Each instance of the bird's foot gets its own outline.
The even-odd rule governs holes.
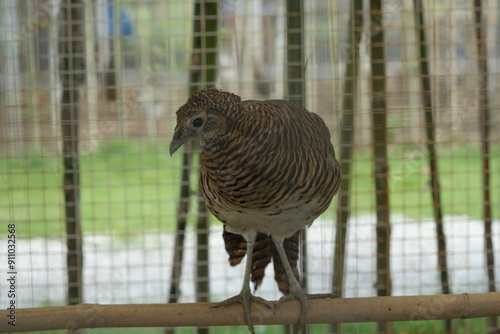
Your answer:
[[[308,305],[307,301],[308,297],[304,292],[300,286],[295,287],[297,288],[292,288],[288,294],[279,299],[279,303],[283,303],[292,300],[298,300],[301,305],[301,309],[298,321],[296,327],[296,333],[300,332],[300,330],[304,328],[305,324],[305,318],[307,311]]]
[[[238,303],[238,304],[242,304],[244,309],[246,321],[248,325],[249,330],[252,334],[254,333],[254,329],[251,310],[250,305],[253,302],[261,304],[267,307],[274,313],[274,304],[271,302],[260,297],[252,295],[250,291],[241,291],[240,294],[234,296],[230,298],[211,306],[213,308],[217,308],[222,306],[226,306]]]
[[[298,300],[301,304],[301,310],[297,324],[297,334],[305,325],[305,318],[307,311],[308,306],[307,301],[309,298],[314,299],[324,299],[339,298],[338,296],[332,293],[318,294],[305,294],[301,288],[299,289],[291,290],[290,293],[280,298],[279,303],[283,303],[292,300]]]

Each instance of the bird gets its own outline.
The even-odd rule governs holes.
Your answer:
[[[250,304],[254,302],[265,305],[274,312],[274,303],[252,294],[250,287],[250,279],[255,285],[255,289],[261,284],[266,266],[273,260],[276,281],[279,289],[284,294],[279,303],[295,299],[300,301],[301,309],[298,321],[299,328],[304,326],[307,309],[307,296],[300,284],[297,266],[299,254],[299,233],[327,209],[339,188],[342,176],[340,166],[330,139],[330,133],[322,118],[301,106],[285,100],[244,100],[236,94],[213,87],[197,91],[176,112],[176,125],[169,149],[171,157],[187,141],[199,141],[201,150],[200,189],[205,203],[210,212],[223,224],[223,237],[231,265],[238,265],[246,255],[245,271],[240,294],[212,306],[219,307],[239,303],[243,305],[246,321],[250,332],[254,333]]]

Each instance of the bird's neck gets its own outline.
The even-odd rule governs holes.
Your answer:
[[[230,140],[230,133],[229,133],[222,136],[218,136],[216,139],[208,140],[207,141],[201,140],[200,145],[201,146],[204,153],[202,154],[206,155],[210,155],[218,152],[223,151],[226,149],[228,141]]]

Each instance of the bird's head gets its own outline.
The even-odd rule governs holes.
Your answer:
[[[207,143],[213,142],[223,137],[228,131],[228,124],[241,107],[241,98],[234,94],[213,88],[208,88],[194,93],[192,97],[176,112],[177,118],[177,122],[172,140],[170,146],[170,154],[172,155],[185,143],[190,140],[198,140]]]

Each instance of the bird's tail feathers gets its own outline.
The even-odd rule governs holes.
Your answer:
[[[254,284],[255,290],[261,285],[264,277],[266,266],[273,260],[275,275],[275,279],[278,285],[280,291],[286,295],[289,291],[289,281],[283,264],[276,248],[270,236],[263,233],[259,233],[256,238],[252,260],[251,280]],[[239,265],[246,254],[246,242],[243,236],[229,232],[224,227],[223,237],[225,244],[226,251],[229,256],[229,262],[231,266]],[[299,279],[299,273],[297,265],[299,254],[299,231],[292,236],[284,240],[283,245],[290,265],[297,279]]]

